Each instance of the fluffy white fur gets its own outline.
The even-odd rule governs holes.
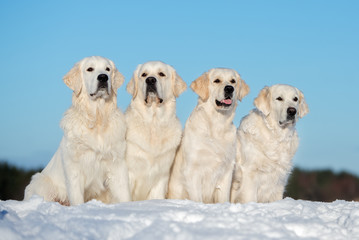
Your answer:
[[[284,190],[292,167],[291,161],[297,149],[299,141],[295,127],[296,121],[306,115],[309,111],[302,92],[294,87],[286,85],[275,85],[261,90],[254,102],[256,109],[252,110],[249,115],[243,118],[237,131],[238,143],[238,153],[236,165],[236,171],[234,176],[232,188],[231,201],[243,203],[250,202],[270,202],[282,199]]]
[[[132,78],[127,86],[127,90],[133,97],[125,115],[128,128],[126,136],[127,144],[126,159],[129,171],[130,189],[133,200],[164,199],[167,193],[170,170],[174,157],[182,136],[182,126],[176,115],[176,98],[187,88],[186,84],[171,66],[159,61],[152,61],[139,65],[135,71]]]
[[[200,202],[209,203],[226,202],[230,200],[230,191],[236,151],[236,129],[232,122],[234,117],[237,104],[237,100],[240,100],[249,93],[249,88],[236,71],[231,69],[217,68],[210,70],[191,83],[191,88],[199,95],[198,104],[185,124],[184,135],[181,144],[176,156],[169,185],[169,192],[168,197],[174,199],[188,199]],[[232,89],[232,94],[228,94],[225,89]]]
[[[64,77],[65,84],[73,90],[72,106],[67,110],[60,124],[64,131],[64,136],[57,151],[49,163],[42,172],[34,175],[30,183],[25,190],[25,200],[36,194],[42,196],[47,201],[57,201],[65,205],[78,205],[96,197],[108,203],[113,203],[130,200],[128,173],[124,157],[126,145],[125,140],[125,121],[123,113],[117,107],[117,88],[121,86],[124,80],[123,76],[119,73],[112,61],[102,57],[94,56],[85,58],[76,64]]]

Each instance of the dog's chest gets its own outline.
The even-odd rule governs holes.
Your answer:
[[[258,142],[263,142],[264,139],[264,144],[262,143],[262,148],[265,149],[266,155],[272,159],[277,159],[275,158],[286,160],[284,159],[288,159],[290,160],[295,151],[297,146],[296,142],[298,141],[297,136],[294,132],[288,132],[284,134],[279,136],[272,136],[271,134],[265,135],[264,135],[262,139],[257,139],[257,143]]]
[[[124,137],[121,138],[120,135],[116,129],[113,129],[113,131],[108,130],[104,132],[96,133],[88,139],[90,140],[88,141],[92,141],[93,145],[92,144],[94,150],[100,154],[102,153],[107,154],[113,154],[113,152],[117,152],[121,144],[123,145],[124,143]],[[119,135],[116,135],[116,131],[117,133]]]
[[[80,155],[79,158],[84,159],[88,161],[95,161],[112,160],[121,153],[121,149],[125,147],[124,134],[118,129],[112,126],[105,129],[94,128],[89,131],[88,129],[84,129],[78,128],[76,134],[70,137],[70,141],[75,144],[71,145],[77,147],[77,149],[73,149]]]
[[[234,161],[236,154],[236,139],[235,130],[233,131],[228,131],[221,135],[216,135],[218,136],[214,137],[214,141],[216,142],[217,148],[216,150],[219,156],[224,156],[224,160],[225,158],[227,163],[231,165]]]
[[[113,137],[109,134],[103,134],[105,135],[99,134],[94,134],[94,135],[88,138],[89,143],[95,153],[101,154],[105,154],[109,152],[111,152],[111,148],[113,144],[114,141],[115,143],[115,138]]]
[[[207,166],[213,168],[226,168],[231,166],[234,162],[236,154],[236,141],[235,126],[226,129],[226,130],[218,128],[210,128],[205,131],[200,130],[198,133],[194,128],[192,132],[187,131],[186,138],[186,145],[190,149],[195,149],[195,152],[201,153],[201,159],[205,158],[207,162]],[[204,158],[204,154],[209,155]]]
[[[263,172],[273,173],[275,172],[279,173],[280,172],[286,173],[286,172],[290,171],[292,165],[291,161],[296,151],[298,144],[298,139],[296,134],[292,133],[285,137],[279,138],[274,137],[270,134],[265,134],[254,136],[252,136],[251,143],[245,143],[250,145],[247,145],[245,149],[247,149],[246,155],[250,161],[245,164],[251,164],[253,168],[259,169]]]
[[[64,134],[69,144],[68,148],[73,148],[73,152],[80,154],[94,155],[98,156],[105,155],[110,155],[119,151],[125,145],[125,120],[122,113],[116,110],[106,115],[101,115],[101,119],[106,119],[103,124],[98,123],[94,125],[88,124],[88,120],[92,115],[87,116],[83,114],[75,108],[70,108],[61,123],[62,127],[64,130]]]
[[[170,140],[170,138],[169,134],[172,130],[167,127],[169,126],[162,126],[155,121],[147,123],[144,123],[143,128],[145,130],[146,134],[143,135],[143,136],[149,144],[153,147],[159,148],[160,146],[164,146],[165,143]]]
[[[176,148],[180,141],[181,133],[181,125],[178,119],[173,116],[169,117],[159,118],[155,115],[144,117],[127,117],[127,133],[126,137],[129,143],[137,145],[142,149],[143,149],[147,152],[150,152],[160,154],[164,151],[172,148]]]
[[[263,121],[262,117],[252,113],[243,119],[239,128],[239,140],[241,143],[243,150],[249,159],[253,159],[247,164],[255,163],[272,164],[276,167],[283,165],[287,166],[290,162],[298,146],[298,138],[295,129],[284,129],[269,127],[265,120]],[[265,161],[259,160],[261,159],[268,159]],[[258,157],[251,157],[256,156]]]

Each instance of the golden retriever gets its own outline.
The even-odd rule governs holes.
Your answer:
[[[236,151],[236,129],[232,121],[235,115],[235,111],[237,104],[237,100],[241,100],[249,93],[249,87],[235,70],[223,68],[214,68],[203,74],[191,84],[192,90],[199,95],[198,104],[187,121],[185,126],[183,138],[175,159],[170,180],[168,198],[177,199],[187,199],[199,202],[209,203],[226,202],[230,200],[230,191]]]
[[[57,201],[65,205],[77,205],[94,198],[98,198],[110,203],[129,201],[130,197],[127,166],[124,158],[125,150],[125,119],[123,114],[117,107],[117,89],[122,85],[124,78],[119,72],[111,60],[97,56],[92,56],[79,61],[64,77],[65,84],[73,90],[72,106],[66,112],[61,122],[61,126],[65,132],[58,149],[49,163],[42,172],[34,175],[30,183],[25,190],[25,201],[35,194],[41,196],[47,201]]]
[[[176,98],[187,88],[186,84],[177,73],[173,67],[162,62],[158,61],[151,61],[139,65],[134,72],[132,78],[127,86],[127,90],[132,96],[132,100],[125,114],[127,126],[128,127],[126,136],[127,144],[126,159],[129,171],[130,190],[133,200],[164,199],[167,193],[170,170],[174,157],[182,136],[182,126],[176,115]]]
[[[243,203],[250,202],[271,202],[282,199],[286,183],[292,167],[291,161],[297,149],[299,141],[295,127],[298,118],[301,118],[309,112],[303,93],[293,86],[279,84],[263,88],[254,102],[256,109],[252,110],[249,115],[243,118],[237,131],[238,143],[238,156],[236,164],[236,172],[234,175],[231,197],[231,201]]]

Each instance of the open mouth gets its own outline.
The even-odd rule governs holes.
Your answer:
[[[228,97],[220,101],[216,100],[216,105],[219,107],[229,107],[231,106],[233,101],[232,100],[230,97]]]

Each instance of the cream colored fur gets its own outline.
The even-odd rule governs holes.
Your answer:
[[[230,200],[230,190],[235,159],[236,149],[236,129],[232,122],[234,117],[237,104],[237,100],[240,100],[249,93],[249,88],[237,72],[231,69],[217,68],[210,70],[191,83],[191,88],[199,95],[198,104],[193,111],[186,123],[184,134],[181,144],[176,156],[170,180],[168,197],[174,199],[188,199],[200,202],[209,203],[226,202]],[[225,98],[225,94],[224,90],[226,86],[230,86],[234,89],[230,106],[218,106],[216,102],[223,102]]]
[[[309,111],[302,92],[294,87],[286,85],[273,85],[275,86],[263,88],[254,102],[256,109],[252,110],[249,115],[243,118],[237,131],[238,145],[238,152],[236,166],[236,171],[234,175],[231,196],[231,201],[243,203],[250,202],[270,202],[282,199],[284,190],[292,167],[292,159],[297,149],[299,141],[295,127],[296,121],[306,115]],[[297,110],[294,119],[288,119],[287,108],[293,108]]]
[[[102,57],[93,56],[84,59],[77,63],[67,74],[64,78],[66,85],[73,90],[72,106],[66,112],[60,124],[64,131],[64,135],[57,151],[49,163],[42,172],[34,175],[30,183],[25,190],[25,201],[35,194],[42,196],[47,201],[57,201],[65,205],[75,205],[83,203],[93,198],[97,198],[109,203],[121,202],[130,200],[128,173],[124,158],[125,150],[125,133],[126,129],[124,115],[117,107],[117,88],[121,86],[124,80],[123,76],[119,73],[112,61]],[[98,88],[98,78],[100,74],[108,75],[107,88]]]
[[[126,159],[129,171],[129,176],[131,193],[133,200],[164,199],[167,192],[170,170],[174,157],[182,136],[182,126],[176,115],[176,98],[187,88],[186,84],[171,66],[159,61],[153,61],[139,65],[135,71],[132,78],[127,86],[127,90],[133,97],[129,106],[125,114],[128,128],[126,136],[127,144]],[[152,92],[146,95],[147,84],[146,79],[148,78],[156,79],[155,85],[157,93]]]

